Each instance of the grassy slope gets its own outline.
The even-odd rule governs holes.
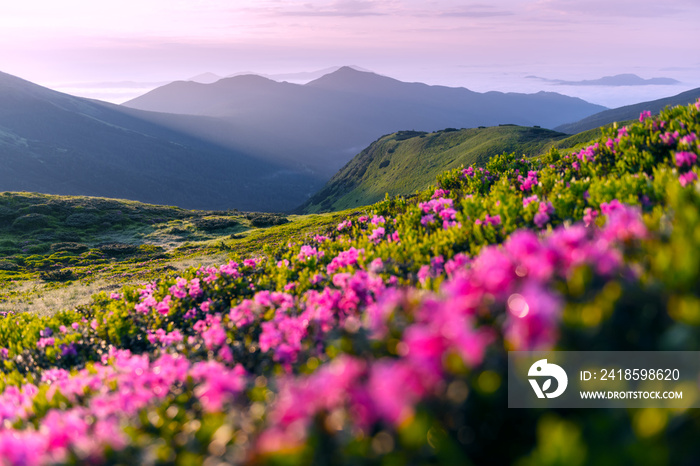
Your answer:
[[[232,211],[199,211],[102,198],[5,192],[0,194],[0,310],[27,311],[49,313],[83,304],[96,292],[114,290],[125,284],[140,283],[171,272],[181,271],[193,266],[220,264],[232,257],[249,257],[260,253],[264,245],[279,245],[328,230],[351,212],[346,210],[330,214],[288,216],[289,223],[277,225],[273,216]],[[562,134],[543,129],[511,126],[495,127],[431,133],[401,132],[383,137],[351,161],[313,201],[328,195],[334,210],[369,204],[389,194],[408,194],[421,190],[434,183],[436,175],[447,169],[474,163],[482,164],[495,154],[510,152],[538,155],[552,147],[565,150],[585,144],[600,135],[600,128],[564,138]],[[339,197],[337,190],[358,181],[356,189]],[[307,211],[321,210],[319,204],[310,203]]]
[[[401,132],[382,137],[353,159],[334,176],[323,189],[300,208],[306,213],[337,210],[371,204],[389,195],[410,194],[426,188],[434,182],[436,176],[446,170],[473,164],[482,165],[494,155],[513,152],[530,156],[538,155],[550,147],[552,143],[566,138],[563,134],[540,128],[513,126],[500,126],[496,127],[464,129],[457,131],[442,131],[433,133]]]
[[[570,136],[564,139],[557,141],[552,144],[552,147],[561,150],[571,149],[589,145],[599,138],[604,130],[615,126],[620,127],[634,123],[634,120],[627,120],[616,123],[612,123],[584,131]]]
[[[232,256],[249,256],[260,252],[262,244],[274,245],[318,232],[338,223],[339,214],[316,216],[291,216],[288,223],[273,225],[285,221],[283,217],[234,211],[195,211],[129,201],[77,196],[57,196],[28,193],[5,193],[0,194],[0,311],[28,311],[49,313],[87,303],[95,292],[114,290],[125,284],[139,283],[170,272],[181,271],[193,266],[225,263]]]

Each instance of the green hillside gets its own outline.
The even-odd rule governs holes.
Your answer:
[[[63,265],[82,279],[125,265],[120,274],[154,271],[152,280],[133,275],[133,285],[98,290],[89,304],[72,309],[5,308],[0,313],[0,463],[10,465],[300,465],[318,464],[359,465],[691,465],[700,457],[697,352],[700,338],[700,107],[700,103],[648,114],[627,127],[604,129],[591,145],[571,151],[555,149],[527,160],[514,153],[493,156],[483,167],[458,168],[439,174],[436,185],[411,197],[396,196],[367,207],[330,214],[293,217],[286,224],[273,217],[237,212],[202,212],[84,198],[61,198],[12,193],[0,194],[3,258],[17,267],[0,285],[2,290],[39,272],[40,258],[68,251],[86,264]],[[604,354],[635,352],[634,366],[607,362],[588,367],[617,373],[609,385],[575,376],[564,351]],[[528,390],[532,367],[543,357],[542,350],[568,371],[557,406]],[[140,259],[101,259],[102,242],[109,234],[147,245]],[[583,392],[603,393],[604,387],[619,396],[595,397],[587,410],[566,407]],[[512,390],[529,397],[535,409],[509,408]],[[538,375],[543,393],[555,394],[545,372]],[[182,234],[187,239],[181,248],[162,240]],[[202,260],[203,267],[181,267],[183,259]],[[514,351],[534,359],[509,364]],[[577,139],[561,140],[562,147],[579,146]],[[217,251],[228,257],[204,264]],[[673,359],[655,363],[651,353]]]
[[[42,314],[86,304],[95,292],[114,290],[126,284],[135,284],[194,266],[215,264],[227,260],[229,256],[248,256],[259,252],[260,244],[282,244],[298,236],[303,237],[337,223],[340,214],[317,216],[281,216],[273,214],[242,212],[236,210],[222,211],[189,210],[122,200],[80,196],[61,196],[30,193],[2,192],[0,196],[0,311],[31,311]]]
[[[567,135],[542,128],[505,125],[503,126],[455,130],[448,129],[432,133],[403,131],[382,137],[359,154],[347,164],[327,183],[325,187],[299,209],[307,213],[338,210],[371,204],[384,198],[385,194],[394,195],[407,195],[426,188],[434,183],[436,176],[446,170],[472,164],[483,165],[493,156],[504,153],[514,153],[530,156],[541,154],[556,141],[563,141]]]

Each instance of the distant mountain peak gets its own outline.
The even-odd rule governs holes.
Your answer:
[[[606,76],[597,79],[573,81],[558,79],[552,79],[535,76],[527,76],[528,79],[537,79],[541,81],[551,83],[557,85],[580,86],[636,86],[659,85],[671,85],[680,84],[680,82],[674,79],[666,77],[658,77],[645,79],[635,74],[628,73],[611,76]]]
[[[205,84],[210,84],[220,80],[223,77],[210,72],[206,72],[192,77],[186,80],[189,81]]]
[[[361,71],[354,68],[350,66],[342,66],[336,70],[324,75],[316,80],[310,82],[309,84],[322,80],[331,78],[338,79],[336,78],[356,77],[364,75],[375,75],[375,73],[366,71]]]
[[[330,89],[343,90],[368,91],[370,87],[380,89],[382,84],[387,85],[392,84],[399,84],[400,81],[369,71],[363,71],[351,66],[343,66],[334,71],[306,84],[306,86]]]

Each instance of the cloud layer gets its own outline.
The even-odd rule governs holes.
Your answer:
[[[695,0],[614,0],[506,0],[497,2],[445,0],[218,0],[100,0],[28,0],[24,2],[9,2],[0,7],[0,61],[5,71],[41,81],[117,80],[121,79],[158,80],[189,76],[208,71],[224,74],[252,69],[264,72],[298,71],[352,63],[410,79],[411,68],[422,78],[433,70],[434,82],[463,66],[506,66],[532,75],[544,67],[563,67],[563,77],[584,79],[633,71],[632,67],[678,68],[698,66],[700,34],[695,21],[700,15],[700,3]]]

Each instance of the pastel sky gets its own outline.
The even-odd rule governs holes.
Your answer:
[[[223,75],[247,70],[265,73],[311,71],[337,65],[353,64],[403,80],[468,87],[477,90],[500,86],[517,88],[516,76],[526,91],[533,84],[521,78],[532,75],[563,79],[591,79],[611,74],[635,73],[645,78],[668,76],[684,81],[688,88],[700,86],[700,1],[694,0],[515,0],[470,2],[451,0],[118,0],[27,0],[0,4],[0,70],[38,83],[58,87],[74,83],[133,81],[149,83],[182,79],[208,71]]]

